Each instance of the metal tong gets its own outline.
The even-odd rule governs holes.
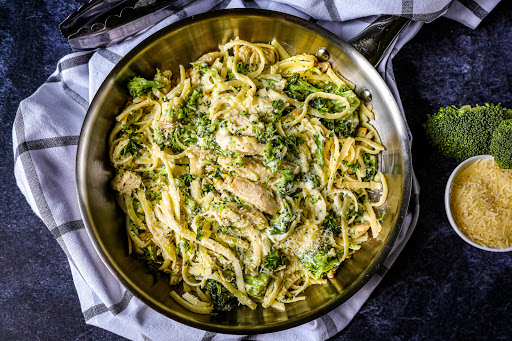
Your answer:
[[[69,44],[74,51],[82,51],[111,46],[127,38],[177,12],[196,0],[92,0],[84,5],[62,22],[59,26],[62,35],[68,40]],[[409,23],[410,19],[395,16],[383,15],[371,24],[356,37],[352,39],[351,44],[355,47],[374,65],[378,64],[382,56],[403,29]]]
[[[153,25],[171,15],[176,13],[195,0],[92,0],[85,4],[63,21],[59,26],[62,35],[68,40],[69,44],[74,51],[79,51],[92,50],[101,47],[107,47],[115,44]]]

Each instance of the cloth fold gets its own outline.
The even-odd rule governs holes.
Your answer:
[[[388,51],[378,68],[403,111],[393,74],[392,59],[404,44],[414,37],[424,23],[443,15],[474,28],[500,0],[395,0],[383,2],[368,0],[310,0],[252,1],[228,0],[218,1],[196,0],[183,9],[148,29],[114,46],[92,52],[73,53],[64,57],[58,62],[56,70],[34,94],[20,103],[13,129],[15,172],[17,184],[32,208],[50,230],[67,256],[86,323],[100,327],[134,340],[238,340],[242,339],[267,340],[279,338],[283,340],[324,340],[333,336],[345,328],[371,294],[400,253],[413,231],[419,214],[419,186],[414,174],[410,208],[395,245],[379,271],[358,292],[342,305],[322,317],[301,326],[272,334],[255,335],[248,337],[207,332],[189,327],[160,315],[138,300],[116,280],[102,262],[89,239],[79,212],[75,183],[75,163],[78,138],[87,109],[101,83],[119,60],[140,41],[162,28],[180,19],[211,10],[227,8],[261,8],[285,12],[317,23],[346,40],[352,38],[382,14],[402,15],[416,20],[406,28]]]

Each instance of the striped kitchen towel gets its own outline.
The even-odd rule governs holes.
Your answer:
[[[138,300],[115,279],[99,258],[85,230],[78,206],[75,184],[75,159],[80,130],[88,107],[101,83],[117,62],[140,41],[162,28],[185,17],[212,10],[227,8],[261,8],[284,12],[313,21],[347,40],[353,37],[375,20],[378,15],[385,14],[401,15],[415,20],[403,31],[377,68],[392,91],[403,113],[392,69],[392,59],[404,44],[414,37],[424,23],[443,15],[474,28],[500,0],[391,0],[385,1],[363,0],[285,0],[275,1],[257,0],[253,1],[227,0],[222,1],[196,0],[183,9],[143,32],[109,48],[67,55],[58,62],[57,69],[34,94],[20,103],[13,129],[15,172],[18,185],[33,209],[50,230],[68,257],[86,323],[101,327],[133,340],[274,340],[324,340],[335,335],[345,328],[380,282],[386,271],[393,263],[413,232],[419,213],[419,185],[414,177],[410,209],[398,239],[380,271],[372,277],[360,291],[339,307],[322,317],[301,326],[272,334],[252,335],[248,337],[207,332],[183,325],[157,313]]]

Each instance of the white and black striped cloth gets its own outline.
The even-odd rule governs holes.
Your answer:
[[[285,12],[313,21],[348,40],[362,30],[380,14],[402,15],[416,20],[406,29],[388,52],[378,68],[401,107],[391,62],[400,48],[416,34],[424,23],[443,15],[473,28],[495,7],[499,0],[390,0],[386,1],[364,0],[337,0],[223,1],[196,0],[183,9],[142,33],[115,46],[91,52],[70,54],[60,59],[56,70],[34,94],[20,103],[13,129],[15,172],[18,185],[36,214],[40,216],[68,257],[86,323],[106,329],[130,339],[139,340],[239,340],[243,339],[266,340],[279,338],[283,340],[324,340],[337,334],[350,322],[393,263],[407,241],[415,226],[419,211],[419,187],[415,178],[409,213],[396,243],[380,272],[372,277],[361,290],[341,306],[320,318],[304,325],[281,332],[247,337],[206,332],[172,321],[149,308],[137,299],[114,278],[97,255],[87,234],[79,211],[75,186],[75,159],[80,130],[89,104],[101,83],[116,63],[133,47],[150,34],[180,19],[210,10],[228,8],[262,8]]]

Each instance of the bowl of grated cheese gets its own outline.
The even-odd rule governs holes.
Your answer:
[[[480,155],[465,160],[455,168],[447,182],[445,193],[445,207],[448,219],[455,232],[468,244],[487,251],[498,252],[512,251],[512,169],[501,169],[496,163],[491,155]]]

